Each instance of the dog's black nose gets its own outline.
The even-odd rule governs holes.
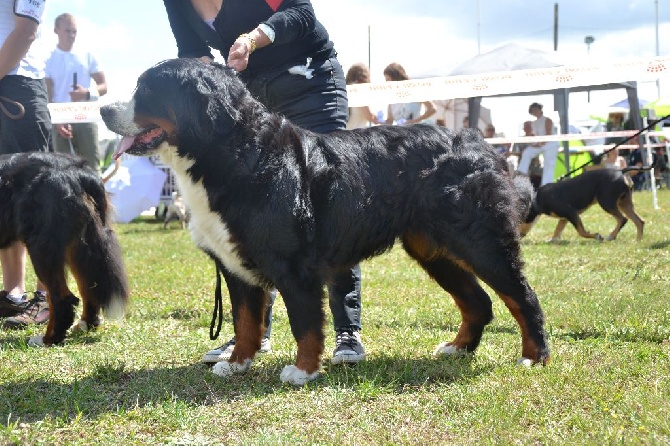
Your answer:
[[[100,114],[103,119],[104,120],[108,119],[112,112],[112,110],[110,106],[109,105],[105,105],[100,107]]]
[[[128,109],[129,104],[125,102],[117,102],[106,105],[100,107],[100,114],[103,120],[108,123],[116,117],[114,116],[120,116],[124,111]]]

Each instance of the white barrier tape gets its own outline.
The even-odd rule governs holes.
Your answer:
[[[559,141],[569,141],[578,140],[599,139],[609,137],[629,137],[634,135],[639,131],[631,130],[624,130],[626,131],[597,132],[586,134],[566,134],[539,136],[521,136],[513,138],[507,137],[498,137],[485,139],[491,144],[528,143]],[[656,131],[646,132],[651,136],[662,136],[667,138],[669,136],[667,132]]]
[[[651,81],[670,75],[670,56],[643,59],[623,60],[593,65],[569,66],[570,65],[546,68],[440,77],[402,81],[347,85],[349,107],[356,107],[379,103],[401,103],[476,97],[484,97],[538,91],[547,91],[584,86],[610,84],[614,83]]]

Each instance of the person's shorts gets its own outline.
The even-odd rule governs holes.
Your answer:
[[[44,79],[33,79],[17,75],[8,75],[0,80],[0,135],[0,154],[6,154],[36,151],[48,151],[51,128],[51,121],[48,109],[48,96]],[[25,112],[22,117],[11,116],[19,114],[20,108],[17,102],[23,105]]]

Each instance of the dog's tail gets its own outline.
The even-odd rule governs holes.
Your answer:
[[[532,202],[534,198],[535,192],[531,183],[528,177],[524,175],[515,175],[513,179],[513,183],[519,197],[518,204],[518,211],[520,219],[520,222],[525,222],[529,215],[532,206]]]
[[[84,308],[83,321],[89,323],[96,323],[95,317],[100,309],[104,312],[105,316],[111,319],[118,319],[123,317],[128,300],[129,291],[126,273],[121,250],[116,234],[109,225],[110,217],[110,205],[102,181],[96,176],[81,175],[80,182],[83,189],[83,200],[87,209],[86,221],[81,235],[71,250],[70,265],[85,303],[89,308]]]

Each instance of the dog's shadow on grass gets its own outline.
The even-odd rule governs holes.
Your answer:
[[[225,378],[214,375],[206,365],[197,363],[187,365],[132,368],[120,358],[111,359],[96,366],[83,375],[75,370],[62,374],[62,379],[32,378],[28,375],[12,380],[8,375],[0,385],[0,423],[6,425],[17,421],[31,423],[49,418],[72,419],[83,417],[93,419],[111,412],[131,412],[144,408],[183,403],[192,406],[213,405],[236,402],[247,399],[253,400],[274,394],[285,394],[288,399],[292,392],[300,392],[301,388],[281,382],[279,376],[284,367],[292,363],[293,357],[286,354],[276,354],[256,361],[250,370],[243,374]],[[357,365],[333,366],[325,359],[320,377],[307,385],[310,391],[316,391],[320,388],[344,387],[363,394],[374,393],[407,393],[431,385],[455,382],[488,372],[483,365],[477,365],[472,355],[456,358],[402,358],[387,356],[371,358]],[[55,369],[77,366],[52,364]]]

